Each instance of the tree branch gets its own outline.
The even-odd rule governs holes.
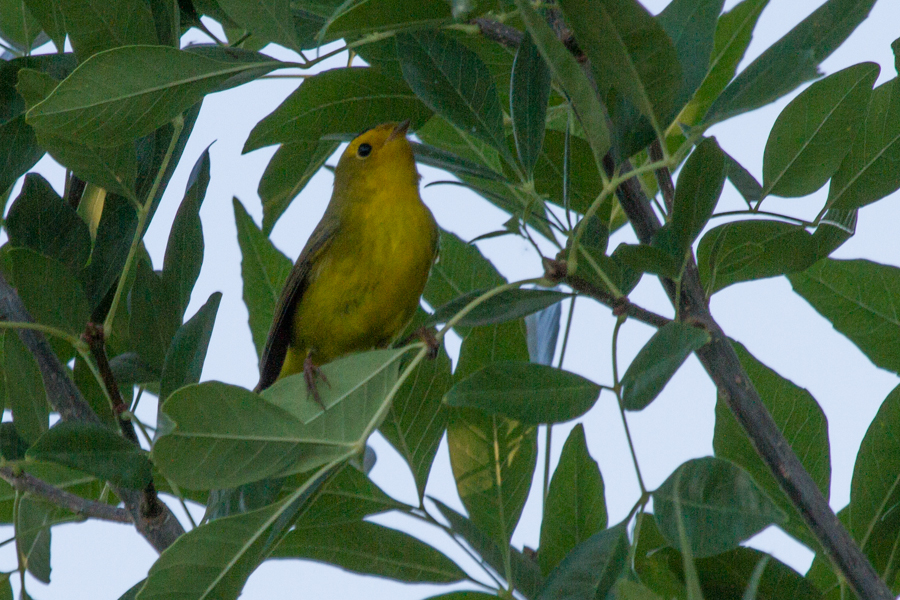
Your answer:
[[[132,421],[123,414],[129,409],[123,400],[116,380],[109,363],[106,351],[104,331],[102,325],[87,323],[83,337],[88,343],[89,347],[112,403],[113,410],[123,436],[140,449],[140,443]],[[141,510],[148,517],[156,517],[162,514],[164,510],[163,503],[159,500],[152,478],[143,490],[143,498]]]
[[[62,419],[94,423],[101,422],[69,377],[60,361],[40,332],[28,329],[18,329],[18,334],[23,343],[35,358],[41,373],[48,400],[55,411],[59,413]],[[184,529],[165,504],[161,503],[161,513],[151,514],[143,508],[143,491],[112,487],[116,494],[123,502],[136,528],[159,553],[184,533]],[[0,274],[0,317],[12,321],[34,322],[17,294]]]
[[[784,492],[798,510],[827,555],[842,573],[860,598],[889,600],[893,595],[875,571],[858,546],[837,518],[816,484],[807,472],[763,404],[727,337],[711,315],[694,258],[691,256],[682,275],[681,298],[676,298],[676,284],[671,280],[660,278],[672,302],[680,302],[680,318],[704,326],[710,334],[711,341],[695,352],[716,386],[720,397],[725,401]],[[649,245],[660,225],[636,179],[632,178],[617,191],[620,204],[628,217],[640,241]]]
[[[80,516],[114,522],[132,524],[133,522],[129,513],[124,509],[104,503],[90,500],[63,490],[27,473],[16,473],[11,467],[0,467],[0,479],[4,480],[19,491],[29,493],[47,500],[55,505],[62,507]]]
[[[578,276],[568,275],[566,261],[558,259],[554,260],[545,258],[543,262],[545,270],[545,277],[553,282],[564,283],[577,292],[593,299],[611,308],[614,315],[618,316],[623,315],[658,328],[670,323],[671,319],[650,311],[632,303],[627,297],[617,298],[606,290]]]
[[[859,597],[867,599],[891,599],[893,595],[838,519],[769,414],[748,377],[727,337],[711,315],[694,256],[690,255],[681,278],[681,295],[677,298],[677,287],[672,280],[660,277],[661,282],[681,318],[707,328],[712,340],[695,352],[715,384],[719,394],[728,405],[782,489],[796,507],[830,559],[843,574]],[[632,177],[618,187],[617,196],[641,243],[649,244],[661,226],[637,179]],[[586,72],[591,75],[590,64],[565,24],[551,10],[548,20],[558,36],[579,61]],[[666,170],[657,176],[670,209],[674,194],[670,173]],[[604,168],[610,177],[615,172],[616,162],[610,153],[604,158]],[[489,38],[491,28],[486,19],[479,19],[482,32]],[[585,293],[608,305],[602,295],[596,296],[585,289]],[[649,151],[661,157],[661,145]],[[631,168],[626,159],[622,165],[627,173]]]

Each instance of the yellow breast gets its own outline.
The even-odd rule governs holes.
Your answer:
[[[432,215],[418,194],[418,178],[410,147],[405,138],[390,140],[387,133],[377,128],[361,135],[347,148],[336,170],[335,192],[324,219],[337,219],[330,240],[311,265],[306,289],[297,304],[292,321],[290,347],[280,376],[300,371],[307,354],[319,365],[345,354],[386,345],[406,326],[416,310],[436,253],[437,228]],[[356,154],[361,144],[370,144],[370,154],[361,161]]]

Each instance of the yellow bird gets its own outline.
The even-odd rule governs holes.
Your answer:
[[[333,193],[329,205],[293,267],[278,302],[261,361],[257,392],[286,376],[303,372],[310,391],[317,400],[316,381],[318,366],[351,352],[386,346],[404,329],[414,314],[437,252],[438,230],[434,217],[419,196],[419,178],[411,146],[406,137],[409,120],[399,124],[385,123],[362,133],[349,144],[335,168]]]

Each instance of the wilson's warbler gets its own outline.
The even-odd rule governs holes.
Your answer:
[[[278,379],[303,371],[310,391],[318,401],[316,381],[319,366],[347,353],[386,345],[409,323],[416,309],[437,251],[438,229],[431,212],[422,201],[418,190],[419,176],[406,134],[410,122],[382,124],[357,136],[344,151],[334,172],[334,188],[330,203],[292,269],[279,300],[260,364],[260,379],[255,391],[263,390]]]

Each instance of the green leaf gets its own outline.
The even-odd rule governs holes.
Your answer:
[[[455,40],[439,32],[433,31],[422,31],[414,33],[402,33],[397,35],[397,50],[405,79],[410,87],[427,106],[460,129],[471,134],[492,146],[504,156],[508,156],[509,152],[503,128],[503,118],[497,93],[490,71],[476,54]]]
[[[430,29],[449,22],[452,17],[449,4],[440,0],[398,0],[388,3],[371,0],[363,0],[349,4],[348,10],[340,10],[325,26],[320,34],[324,41],[361,36],[367,34],[401,30]]]
[[[140,0],[56,0],[63,15],[63,19],[73,47],[81,62],[98,52],[119,46],[153,44],[158,43],[152,13],[147,3]]]
[[[44,154],[44,151],[38,144],[32,128],[26,124],[24,115],[19,115],[14,118],[0,124],[0,193],[10,190],[20,176],[33,167]]]
[[[176,117],[211,92],[220,91],[241,83],[248,77],[257,77],[281,66],[280,62],[257,55],[251,60],[221,60],[164,46],[142,47],[129,46],[105,51],[86,60],[45,99],[27,112],[27,122],[42,132],[73,139],[88,145],[115,146],[149,133]]]
[[[607,512],[604,497],[604,486],[599,467],[588,451],[583,425],[579,423],[571,431],[563,447],[559,461],[550,483],[544,506],[544,513],[541,521],[540,542],[538,557],[542,573],[546,576],[578,545],[593,535],[605,529],[607,524]]]
[[[862,260],[843,260],[825,259],[805,271],[788,277],[795,291],[805,299],[840,332],[847,337],[876,365],[895,373],[900,373],[900,355],[896,352],[900,339],[900,319],[897,314],[895,300],[900,294],[900,268]]]
[[[144,261],[137,261],[135,279],[129,297],[130,319],[130,337],[141,358],[156,372],[161,372],[165,362],[166,355],[180,324],[181,318],[179,300],[174,290]]]
[[[694,557],[703,558],[727,551],[771,524],[782,523],[784,515],[745,471],[727,461],[710,457],[686,461],[653,493],[654,515],[660,531],[675,548],[680,546],[678,521],[681,520]]]
[[[900,535],[900,520],[893,509],[898,504],[898,483],[900,479],[900,445],[895,434],[897,419],[900,415],[900,388],[895,388],[885,399],[863,438],[855,463],[851,483],[848,528],[878,572],[884,572],[894,560],[890,553]],[[895,572],[888,584],[894,586],[897,577]]]
[[[118,435],[105,426],[97,424],[71,421],[60,421],[38,439],[27,452],[26,456],[31,459],[51,462],[89,473],[99,478],[130,489],[143,489],[151,480],[151,465],[144,452],[137,446]]]
[[[175,600],[187,598],[214,598],[224,600],[236,600],[246,580],[261,562],[267,558],[294,522],[301,509],[322,482],[323,477],[310,477],[297,490],[280,502],[260,509],[208,522],[180,536],[152,566],[144,586],[137,595],[137,600]]]
[[[510,113],[512,120],[512,127],[519,159],[524,167],[527,175],[531,174],[538,159],[544,135],[547,106],[550,92],[551,73],[527,32],[518,48],[512,71],[510,97]]]
[[[731,342],[750,380],[779,429],[825,497],[829,495],[831,470],[827,420],[819,405],[809,392],[786,379],[757,360],[739,343]],[[781,527],[814,550],[819,544],[806,527],[805,523],[792,502],[782,490],[769,469],[762,461],[743,429],[738,423],[725,402],[718,398],[715,413],[716,417],[713,445],[716,456],[733,462],[748,472],[758,484],[789,518]]]
[[[354,68],[334,68],[308,78],[271,113],[255,126],[244,145],[244,153],[266,146],[279,143],[294,144],[303,141],[317,141],[326,134],[356,134],[381,122],[411,120],[411,127],[415,130],[431,117],[431,112],[404,83],[374,68]]]
[[[641,114],[649,118],[654,130],[661,131],[666,125],[665,120],[671,113],[675,97],[682,83],[682,74],[675,47],[661,25],[635,0],[562,0],[560,6],[582,50],[591,62],[591,67],[602,90],[613,88],[637,107]]]
[[[682,73],[681,85],[673,101],[673,108],[669,121],[684,107],[698,89],[707,75],[713,52],[718,19],[725,0],[673,0],[657,15],[657,20],[673,42]]]
[[[203,233],[199,213],[210,180],[210,171],[209,148],[206,148],[196,163],[188,179],[185,193],[176,215],[169,234],[163,265],[162,278],[165,284],[177,295],[182,316],[190,301],[191,294],[202,266],[204,250]]]
[[[659,329],[639,352],[627,369],[621,380],[622,401],[626,410],[634,411],[643,409],[657,396],[691,353],[707,343],[710,339],[708,331],[677,321],[673,321]]]
[[[113,147],[104,148],[89,146],[43,130],[36,130],[35,135],[37,143],[48,152],[61,164],[71,169],[79,178],[136,201],[134,192],[137,157],[134,143],[130,142]],[[29,108],[41,102],[57,88],[58,82],[49,74],[29,69],[21,69],[18,74],[17,90],[25,98]]]
[[[724,154],[714,138],[705,138],[694,150],[682,168],[678,177],[671,220],[671,226],[677,240],[677,248],[681,256],[685,254],[706,225],[715,208],[722,191],[726,175],[726,163]]]
[[[331,386],[320,386],[321,399],[327,408],[324,412],[312,398],[308,398],[305,380],[301,374],[280,380],[259,396],[242,388],[214,382],[184,387],[174,392],[164,404],[162,410],[174,425],[156,440],[153,451],[154,464],[170,479],[190,489],[203,489],[233,487],[266,478],[283,476],[310,470],[332,461],[353,457],[365,441],[365,436],[379,424],[374,420],[382,414],[385,397],[397,378],[397,360],[404,352],[396,350],[380,350],[346,356],[321,368]]]
[[[467,244],[455,235],[445,230],[441,230],[439,245],[440,249],[438,259],[432,269],[423,294],[424,299],[433,307],[445,305],[459,296],[476,290],[492,288],[507,283],[494,266],[488,261],[474,245]]]
[[[250,327],[257,355],[261,356],[274,316],[275,307],[280,297],[282,289],[292,267],[291,261],[273,246],[270,240],[257,227],[240,202],[234,197],[233,203],[238,234],[238,242],[242,253],[241,270],[243,285],[243,299],[248,311]]]
[[[98,227],[90,262],[82,277],[87,297],[91,307],[96,308],[102,301],[113,285],[117,281],[126,261],[137,225],[137,215],[132,205],[124,198],[115,195],[106,197],[103,210]]]
[[[328,526],[297,528],[288,533],[275,549],[272,558],[294,558],[314,560],[333,564],[351,572],[388,578],[411,583],[449,583],[462,580],[466,575],[456,564],[439,551],[408,534],[370,522],[360,521]]]
[[[340,525],[362,521],[365,517],[404,507],[405,505],[394,500],[378,487],[363,473],[354,467],[347,465],[334,475],[322,488],[316,499],[311,502],[297,521],[296,528],[305,528]],[[288,479],[285,488],[290,488],[291,481],[296,477],[302,478],[301,483],[306,481],[308,474],[301,474]]]
[[[62,509],[33,497],[26,496],[19,502],[16,523],[16,543],[19,554],[23,557],[27,571],[40,581],[46,584],[50,584],[51,568],[51,526],[59,517]]]
[[[821,188],[837,170],[850,148],[864,116],[880,67],[874,63],[861,63],[847,68],[814,83],[789,103],[776,120],[768,139],[763,159],[763,195],[772,194],[785,197],[798,197],[810,194]]]
[[[461,157],[437,147],[412,141],[412,146],[417,162],[453,173],[459,176],[468,176],[503,182],[503,177],[493,170],[484,167],[480,164]]]
[[[657,594],[648,587],[642,584],[624,579],[619,579],[614,586],[615,598],[618,600],[662,600],[662,597]]]
[[[447,394],[444,401],[451,406],[476,408],[490,415],[502,415],[526,424],[537,424],[565,422],[581,416],[594,405],[600,394],[600,387],[579,375],[549,366],[529,362],[497,361],[488,365],[456,383]]]
[[[7,248],[1,257],[5,273],[14,286],[32,317],[39,323],[61,329],[77,337],[83,332],[90,313],[81,285],[68,268],[60,262],[25,248]],[[62,340],[53,340],[56,344]],[[63,346],[68,347],[67,341]]]
[[[746,547],[740,547],[719,555],[695,561],[704,598],[748,598],[744,595],[754,578],[755,572],[762,560],[766,561],[763,572],[758,576],[755,600],[775,600],[786,598],[797,600],[821,600],[822,594],[806,579],[792,568],[768,554]]]
[[[271,158],[260,180],[257,191],[263,204],[263,233],[269,235],[278,220],[294,199],[305,187],[311,178],[318,172],[325,162],[338,148],[340,142],[332,141],[301,140],[282,144]]]
[[[496,324],[520,318],[544,309],[570,297],[570,294],[551,290],[514,288],[499,293],[489,298],[478,305],[457,322],[458,327],[469,327]],[[425,324],[446,323],[471,302],[490,290],[474,290],[456,298],[436,309]]]
[[[136,182],[136,194],[143,204],[147,199],[152,201],[148,218],[152,219],[171,178],[180,162],[186,145],[200,112],[202,102],[197,102],[182,114],[184,124],[177,138],[173,141],[176,131],[171,121],[166,123],[148,135],[136,140],[136,151],[142,158],[139,164]],[[242,53],[239,49],[231,48],[222,58],[227,61],[255,60],[258,55],[251,53]],[[204,50],[213,50],[202,54],[219,55],[215,52],[226,52],[215,47],[200,46],[190,49],[197,54]],[[236,76],[236,83],[240,83],[240,76]]]
[[[495,541],[483,532],[468,519],[434,498],[429,498],[435,505],[445,519],[449,522],[451,529],[466,541],[494,571],[502,576],[506,573],[504,554]],[[540,571],[534,560],[526,556],[514,548],[508,546],[504,548],[509,554],[513,581],[509,583],[522,592],[526,598],[534,598],[542,584]]]
[[[443,345],[434,360],[422,361],[398,391],[380,431],[387,441],[404,457],[412,472],[420,500],[424,498],[425,489],[433,461],[446,428],[448,416],[446,407],[440,402],[451,385],[451,362]]]
[[[621,243],[615,250],[615,260],[639,273],[650,273],[660,275],[675,280],[680,278],[682,264],[669,252],[659,247],[643,244],[636,245]],[[615,283],[621,278],[613,277],[613,282]],[[601,264],[601,269],[606,265]],[[581,268],[578,273],[581,274]]]
[[[610,137],[603,108],[593,85],[576,59],[557,37],[544,18],[531,4],[528,0],[515,0],[521,18],[552,74],[570,100],[591,148],[597,169],[601,168],[603,159],[610,147]]]
[[[32,356],[19,339],[14,331],[4,331],[3,336],[3,369],[5,376],[5,409],[11,409],[16,430],[28,443],[33,442],[49,429],[49,414],[50,410],[40,371]]]
[[[744,220],[725,224],[709,230],[700,240],[697,255],[698,268],[708,296],[735,283],[802,271],[808,268],[820,258],[812,241],[812,236],[801,226],[778,221],[762,220]]]
[[[872,92],[865,118],[843,162],[832,178],[827,203],[828,207],[845,209],[861,207],[881,199],[900,188],[900,179],[895,166],[900,157],[900,78],[894,78],[879,86]]]
[[[500,416],[488,415],[473,409],[458,409],[451,413],[448,429],[448,442],[452,468],[460,497],[475,525],[493,538],[501,548],[507,546],[520,516],[529,491],[536,462],[536,448],[537,428]]]
[[[232,19],[254,35],[279,44],[293,50],[301,50],[291,13],[289,0],[266,0],[259,2],[244,2],[240,0],[216,0],[219,5],[228,15]]]
[[[626,528],[624,523],[596,533],[573,548],[557,567],[549,575],[545,584],[537,596],[537,600],[561,600],[567,598],[606,598],[627,566],[628,556],[628,542]]]
[[[164,400],[176,389],[199,382],[220,301],[222,296],[221,292],[214,292],[193,317],[178,328],[168,349],[162,370],[158,397]]]
[[[568,208],[579,214],[585,214],[602,189],[602,181],[592,154],[590,145],[581,138],[573,135],[569,137],[568,173],[566,178],[562,176],[565,171],[565,133],[553,130],[547,130],[533,174],[536,191],[558,206],[565,208],[564,182],[568,187]]]
[[[731,156],[723,151],[726,163],[726,173],[728,179],[744,199],[748,206],[752,206],[763,198],[762,187],[761,185],[752,174]]]
[[[733,78],[751,40],[753,30],[762,11],[767,5],[769,0],[743,0],[719,18],[716,26],[713,51],[705,78],[689,103],[682,111],[678,120],[688,125],[696,125],[702,120],[709,108]]]
[[[768,104],[788,93],[803,83],[819,76],[818,65],[836,50],[868,15],[875,0],[828,0],[756,59],[731,82],[709,109],[705,122],[710,125]]]
[[[41,32],[41,27],[23,0],[0,0],[0,36],[13,47],[21,51],[31,50]]]
[[[87,263],[91,250],[91,238],[86,224],[69,204],[59,197],[47,181],[40,175],[35,173],[26,176],[21,192],[9,209],[5,225],[12,246],[32,249],[36,252],[57,260],[65,264],[76,273]]]

